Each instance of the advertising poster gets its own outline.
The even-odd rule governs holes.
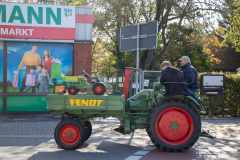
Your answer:
[[[3,41],[0,41],[0,92],[3,92]]]
[[[18,42],[8,42],[7,45],[7,92],[32,93],[57,93],[66,88],[67,88],[68,84],[62,82],[62,76],[72,76],[72,68],[73,44],[40,43]]]

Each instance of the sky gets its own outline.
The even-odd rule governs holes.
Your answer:
[[[36,43],[38,46],[36,53],[38,53],[41,59],[43,58],[43,51],[47,48],[50,52],[50,56],[61,61],[61,71],[62,75],[65,75],[66,71],[72,68],[73,50],[73,45],[71,44],[67,44],[47,43]],[[13,82],[14,76],[25,52],[31,50],[32,48],[32,44],[36,44],[34,43],[26,42],[8,42],[7,45],[7,51],[8,49],[7,58],[7,80],[10,80],[11,84]],[[26,67],[27,66],[23,66],[20,70],[20,74],[24,74]],[[2,66],[0,65],[0,75],[1,77]],[[0,56],[0,63],[1,65],[1,57],[3,56]],[[59,82],[61,81],[61,77],[58,81]],[[0,55],[1,53],[2,49],[1,51],[0,49]]]

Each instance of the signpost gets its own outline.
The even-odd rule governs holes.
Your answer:
[[[157,49],[158,29],[158,21],[153,21],[151,22],[143,23],[139,23],[129,26],[122,26],[120,30],[120,52],[131,51],[137,51],[136,68],[137,69],[139,69],[139,50]],[[138,91],[138,72],[136,72],[136,94]]]

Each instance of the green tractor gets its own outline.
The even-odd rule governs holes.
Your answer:
[[[68,93],[72,95],[73,95],[77,94],[80,89],[84,89],[84,91],[91,91],[96,95],[100,95],[104,94],[105,91],[106,93],[106,84],[101,82],[97,77],[92,77],[83,70],[84,75],[78,76],[63,76],[62,79],[63,82],[69,82],[71,86],[68,89]],[[87,81],[86,77],[91,77],[91,84],[87,83]]]
[[[129,134],[133,132],[137,129],[145,129],[151,140],[156,146],[164,151],[171,151],[176,152],[181,151],[185,151],[192,147],[198,140],[199,136],[204,136],[214,138],[207,132],[201,132],[201,119],[198,113],[200,109],[199,103],[189,96],[177,95],[170,97],[164,97],[163,95],[165,91],[164,86],[159,83],[154,84],[153,89],[143,90],[129,98],[127,93],[129,90],[129,76],[126,76],[131,72],[125,72],[124,95],[86,95],[88,94],[80,95],[49,94],[47,97],[47,109],[56,114],[61,114],[61,121],[55,129],[54,134],[55,141],[61,148],[69,150],[70,149],[76,149],[82,146],[85,141],[91,136],[92,131],[92,127],[89,120],[95,118],[100,117],[104,118],[109,117],[116,117],[122,123],[114,130],[123,134]]]

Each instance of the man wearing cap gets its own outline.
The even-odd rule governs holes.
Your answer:
[[[180,70],[176,68],[172,67],[171,68],[171,64],[169,61],[165,61],[161,63],[161,70],[162,70],[161,74],[160,83],[165,85],[163,86],[165,86],[166,93],[163,95],[167,97],[181,94],[182,95],[189,95],[188,92],[186,85],[182,83],[163,83],[165,82],[183,82],[182,76]]]
[[[191,64],[190,58],[187,56],[183,56],[180,60],[179,58],[181,66],[183,71],[182,72],[183,80],[188,83],[188,89],[189,95],[195,99],[196,101],[200,103],[200,108],[201,106],[202,111],[200,111],[201,114],[205,114],[206,113],[201,103],[201,100],[196,97],[194,93],[194,92],[198,91],[199,87],[197,77],[198,79],[198,74],[196,70]]]

